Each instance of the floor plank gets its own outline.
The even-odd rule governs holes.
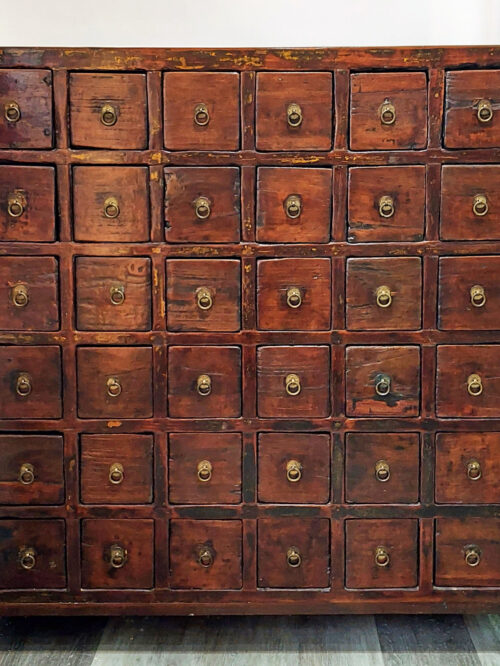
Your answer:
[[[465,615],[464,621],[476,650],[482,666],[500,666],[500,615]]]

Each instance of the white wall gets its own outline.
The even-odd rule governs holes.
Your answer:
[[[156,46],[160,47],[315,46],[457,45],[483,44],[494,45],[500,43],[500,0],[339,0],[0,0],[0,46]]]

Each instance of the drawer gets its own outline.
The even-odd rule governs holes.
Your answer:
[[[348,519],[346,523],[346,587],[351,589],[376,588],[410,588],[418,586],[418,519]]]
[[[170,433],[169,438],[169,502],[173,504],[237,504],[241,503],[242,467],[242,442],[240,433]]]
[[[444,143],[447,148],[492,148],[500,146],[500,70],[475,70],[473,71],[451,71],[446,73],[446,90]]]
[[[257,521],[258,539],[258,586],[266,588],[325,588],[330,586],[330,520],[321,518],[262,518]]]
[[[469,257],[446,257],[440,259],[438,318],[440,330],[500,330],[500,285],[498,279],[500,272],[500,257],[490,256],[473,256]]]
[[[425,166],[384,166],[380,167],[355,167],[349,169],[348,214],[348,242],[374,242],[407,241],[414,242],[423,240],[425,221]]]
[[[239,74],[235,72],[166,72],[164,76],[163,89],[164,111],[164,138],[166,149],[175,150],[238,150],[240,142],[239,98]]]
[[[263,151],[329,150],[332,145],[333,111],[332,104],[333,80],[331,72],[315,72],[277,73],[268,72],[256,74],[256,148]]]
[[[328,243],[330,238],[332,211],[332,170],[325,168],[306,168],[262,167],[257,169],[257,191],[256,236],[258,242],[269,243]]]
[[[147,504],[153,502],[153,439],[151,435],[133,434],[114,434],[110,435],[82,434],[80,441],[80,468],[81,502],[91,504]]]
[[[331,305],[332,271],[330,258],[286,258],[280,259],[258,260],[257,280],[258,328],[266,330],[328,330],[331,325]]]
[[[61,378],[61,354],[59,346],[8,346],[2,345],[0,349],[0,418],[13,419],[57,419],[62,417]]]
[[[63,437],[58,435],[18,434],[1,434],[0,439],[0,505],[51,505],[62,504],[64,500],[63,453]]]
[[[78,72],[69,74],[71,142],[76,147],[84,147],[114,149],[147,149],[147,110],[146,75],[141,73],[106,73]]]
[[[418,416],[420,409],[420,351],[418,346],[351,346],[346,348],[346,415],[353,416],[408,417]]]
[[[0,589],[57,589],[66,587],[66,563],[65,528],[64,520],[55,519],[43,520],[17,519],[1,519],[0,524],[0,556],[2,563],[0,571]]]
[[[151,260],[143,257],[76,257],[76,305],[77,327],[81,330],[120,331],[145,331],[151,328]]]
[[[242,520],[170,520],[170,586],[175,589],[200,589],[207,590],[242,589]]]
[[[0,258],[0,330],[43,331],[56,331],[59,327],[59,309],[58,284],[59,280],[58,263],[56,257],[37,257],[14,256]]]
[[[274,418],[317,417],[327,417],[330,413],[330,348],[326,346],[261,346],[257,351],[258,416]]]
[[[345,472],[346,502],[351,503],[382,504],[410,504],[419,502],[419,466],[420,458],[418,433],[346,433]]]
[[[52,104],[52,74],[50,70],[44,69],[0,69],[0,103],[1,107],[0,126],[0,148],[25,149],[48,149],[52,147],[53,137]]]
[[[326,504],[330,497],[330,438],[329,434],[295,433],[260,433],[258,439],[258,498],[260,502],[299,504]]]
[[[476,345],[438,345],[437,350],[436,411],[438,416],[445,417],[461,417],[494,418],[500,416],[500,345]]]
[[[152,347],[77,347],[78,416],[84,418],[150,418],[153,414],[152,373]]]
[[[150,237],[148,179],[148,167],[110,167],[86,166],[73,168],[74,237],[76,241],[107,242],[135,242],[148,241]]]
[[[436,433],[436,502],[441,503],[466,504],[500,504],[500,432],[459,432],[457,433]]]
[[[383,258],[351,258],[347,260],[347,278],[346,303],[347,327],[352,330],[415,330],[421,328],[422,274],[422,261],[419,257]]]
[[[170,346],[168,356],[168,408],[170,417],[177,418],[235,418],[241,416],[241,348],[233,346]]]
[[[53,167],[43,166],[21,166],[5,165],[0,167],[0,241],[39,242],[49,242],[56,240],[55,203],[55,172]]]
[[[117,589],[151,589],[154,584],[154,521],[147,519],[87,519],[82,521],[81,532],[81,578],[82,588]]]
[[[177,243],[223,243],[240,242],[240,175],[238,167],[169,167],[164,170],[165,184],[165,237],[168,242]]]
[[[461,586],[465,587],[474,586],[500,586],[500,518],[496,517],[488,518],[467,516],[462,518],[436,518],[435,573],[435,584],[441,586]]]
[[[232,332],[240,330],[240,305],[241,277],[240,260],[228,259],[168,259],[166,263],[167,273],[167,327],[169,331],[179,332],[186,331],[202,331]]]
[[[351,150],[379,150],[424,149],[427,143],[427,78],[425,72],[385,72],[381,73],[359,73],[351,75],[350,145]]]

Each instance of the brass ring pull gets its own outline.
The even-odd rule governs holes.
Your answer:
[[[114,485],[118,485],[122,483],[124,479],[124,469],[121,463],[116,462],[112,463],[109,469],[109,479],[110,483]]]
[[[301,391],[301,385],[299,376],[295,374],[288,374],[285,379],[285,385],[286,393],[291,396],[297,396]]]
[[[120,305],[124,303],[125,297],[125,290],[123,285],[114,285],[110,287],[110,300],[113,305]]]
[[[20,468],[19,472],[18,477],[19,482],[24,485],[30,485],[34,482],[35,478],[34,467],[31,463],[23,463]]]
[[[379,112],[380,120],[383,125],[391,125],[395,123],[396,117],[396,112],[395,107],[387,98],[380,107]]]
[[[121,546],[117,544],[113,544],[110,548],[109,554],[109,558],[111,566],[116,569],[121,568],[126,564],[128,558],[128,554],[126,549]]]
[[[203,196],[199,196],[201,197],[196,198],[193,204],[195,211],[196,217],[202,220],[209,219],[211,212],[211,203],[209,199]]]
[[[212,472],[213,468],[211,463],[207,460],[203,460],[198,463],[197,468],[197,475],[200,482],[207,482],[211,480],[212,476]]]
[[[470,296],[471,304],[475,307],[483,307],[486,302],[486,297],[484,288],[480,285],[475,285],[470,288]]]
[[[489,208],[486,196],[481,194],[479,194],[474,196],[472,206],[472,208],[474,215],[481,217],[487,214]]]
[[[389,307],[392,303],[392,296],[391,291],[389,287],[384,285],[380,285],[376,290],[376,302],[378,307],[385,308]]]
[[[480,479],[482,475],[482,471],[480,463],[478,460],[470,460],[467,464],[467,475],[469,479],[474,481]]]
[[[198,308],[205,311],[211,309],[213,305],[213,299],[212,295],[211,290],[205,287],[201,287],[196,291],[196,295]]]
[[[18,194],[9,194],[7,202],[7,212],[10,217],[16,218],[21,216],[25,211],[25,206],[26,204],[24,198]]]
[[[375,390],[378,396],[386,396],[390,393],[391,389],[391,378],[387,375],[384,374],[379,376],[376,381],[375,386]]]
[[[112,219],[117,218],[120,213],[120,209],[118,201],[115,197],[108,197],[104,203],[103,209],[105,217]]]
[[[113,377],[109,377],[106,382],[107,392],[110,397],[118,397],[122,391],[122,387],[120,382],[118,378]]]
[[[21,567],[26,570],[32,570],[36,565],[36,553],[34,549],[30,547],[26,548],[22,548],[19,552],[18,556]]]
[[[390,557],[388,552],[386,548],[382,546],[378,546],[375,550],[375,564],[380,567],[387,567],[390,562]]]
[[[482,394],[483,390],[482,380],[479,374],[470,374],[467,380],[467,387],[468,393],[472,396],[478,396]]]
[[[212,388],[212,384],[211,377],[205,374],[201,374],[197,379],[197,390],[200,395],[205,396],[210,395]]]
[[[303,118],[301,106],[295,103],[290,103],[287,108],[287,121],[289,126],[295,128],[300,126],[302,122]]]
[[[490,100],[486,99],[481,99],[478,104],[477,113],[478,120],[483,123],[486,123],[491,121],[493,117],[493,110],[492,105]]]
[[[296,460],[289,460],[286,465],[286,472],[287,480],[292,483],[299,482],[301,478],[302,474],[302,466],[300,462]]]
[[[378,204],[379,216],[385,218],[389,218],[393,216],[395,212],[395,206],[394,201],[392,197],[388,195],[383,195],[385,196],[380,197]]]
[[[375,476],[378,481],[383,483],[389,481],[391,475],[390,471],[390,467],[387,461],[384,460],[380,460],[375,463]]]
[[[479,548],[475,545],[465,546],[465,551],[464,555],[465,561],[468,566],[475,567],[479,565],[481,560],[481,552]]]
[[[19,284],[12,287],[10,295],[11,301],[15,307],[21,308],[27,306],[29,302],[29,294],[27,286],[22,284]]]
[[[289,218],[294,219],[298,218],[301,214],[302,210],[302,202],[300,196],[296,195],[289,195],[284,202],[284,207],[286,214]]]
[[[213,565],[214,559],[213,553],[210,548],[206,547],[201,547],[198,552],[198,563],[202,566],[207,568]]]
[[[7,121],[14,123],[20,120],[21,116],[21,111],[20,107],[18,103],[14,101],[11,101],[4,104],[4,115]]]
[[[292,287],[287,290],[287,305],[291,308],[295,309],[300,307],[302,303],[302,295],[300,289],[296,287]]]
[[[115,125],[117,121],[118,116],[115,107],[108,103],[106,103],[101,107],[100,114],[100,120],[102,124],[109,127]]]
[[[291,547],[287,550],[286,559],[287,563],[290,567],[295,568],[301,567],[302,559],[299,549],[295,547]]]
[[[30,375],[26,373],[20,373],[16,379],[16,391],[18,395],[22,397],[26,397],[30,395],[32,391],[32,380]]]
[[[210,120],[210,115],[207,107],[205,103],[200,103],[195,106],[194,111],[194,122],[199,126],[207,126]]]

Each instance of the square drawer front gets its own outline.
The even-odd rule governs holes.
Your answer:
[[[64,500],[63,451],[63,437],[58,435],[24,434],[1,434],[0,439],[0,505],[49,505],[62,504]]]
[[[439,313],[439,328],[446,330],[500,330],[500,286],[498,278],[500,274],[500,257],[492,256],[474,256],[472,257],[445,257],[440,259],[438,315]]]
[[[207,590],[240,589],[242,585],[242,520],[177,520],[170,520],[170,584],[173,589],[200,589]]]
[[[375,167],[354,167],[349,169],[348,214],[348,242],[422,241],[424,236],[425,216],[425,166],[379,166]]]
[[[415,433],[346,433],[345,473],[346,501],[350,503],[383,504],[405,504],[417,503],[419,499],[419,435]]]
[[[116,331],[144,331],[151,329],[151,260],[143,257],[124,258],[110,257],[76,257],[76,303],[77,327],[81,330]]]
[[[202,331],[232,332],[240,330],[240,305],[241,277],[240,260],[228,259],[168,259],[166,263],[167,275],[167,327],[169,331],[179,332],[186,331]]]
[[[80,469],[81,499],[83,503],[96,504],[147,504],[153,502],[153,439],[151,435],[133,434],[120,434],[104,435],[82,434],[80,442]]]
[[[148,167],[114,167],[85,166],[73,168],[74,237],[76,241],[107,242],[135,242],[148,241],[150,237],[149,214]]]
[[[264,518],[257,521],[258,539],[258,586],[266,588],[325,588],[330,586],[330,523],[329,519],[289,518]]]
[[[169,415],[174,418],[233,418],[241,416],[241,348],[232,346],[170,346],[168,356],[168,407]]]
[[[354,150],[379,150],[424,149],[427,143],[427,78],[424,72],[386,72],[382,73],[360,73],[351,75],[350,148]]]
[[[165,184],[165,237],[168,242],[177,243],[225,243],[238,242],[240,238],[240,175],[238,167],[169,167],[164,170]]]
[[[436,438],[436,502],[441,503],[464,504],[500,504],[500,432],[456,432],[454,433],[437,433]]]
[[[37,257],[14,256],[0,258],[0,330],[43,331],[54,331],[59,328],[58,267],[57,259],[53,257]]]
[[[81,532],[81,578],[82,588],[125,589],[151,589],[154,584],[154,521],[147,519],[87,519],[82,521]]]
[[[407,588],[416,587],[418,583],[418,519],[351,519],[346,521],[346,587],[351,589],[376,588]]]
[[[475,517],[467,516],[463,518],[436,518],[435,573],[435,584],[441,586],[460,586],[467,587],[500,586],[500,517]]]
[[[332,144],[333,112],[332,104],[333,82],[332,74],[328,72],[298,73],[258,73],[256,88],[256,145],[258,150],[266,151],[329,150]]]
[[[418,416],[420,408],[420,351],[418,346],[352,346],[346,348],[346,414],[350,416],[384,416],[407,417]]]
[[[0,571],[0,589],[57,589],[66,587],[66,563],[65,526],[64,520],[54,519],[44,520],[12,519],[1,519],[0,524],[0,556],[2,563]]]
[[[331,299],[332,277],[331,261],[327,258],[284,258],[280,259],[258,260],[257,283],[258,327],[265,330],[329,330],[331,323]]]
[[[150,418],[153,414],[152,375],[152,347],[78,347],[77,355],[78,415],[84,418]]]
[[[70,107],[71,141],[74,146],[114,149],[147,149],[147,112],[146,75],[141,73],[85,73],[70,73],[69,85]]]
[[[436,410],[439,417],[461,417],[494,418],[500,416],[500,345],[476,345],[438,345],[437,351]]]
[[[445,127],[444,140],[445,146],[449,148],[491,148],[500,146],[500,70],[475,70],[473,71],[455,71],[447,72],[446,77]]]
[[[23,166],[5,165],[0,167],[0,241],[39,242],[50,242],[56,240],[55,203],[55,172],[53,167],[43,166]]]
[[[383,258],[351,258],[347,260],[347,278],[346,303],[347,327],[352,330],[415,330],[421,328],[422,270],[422,261],[419,257]]]
[[[262,167],[257,169],[257,196],[256,233],[257,241],[267,243],[327,243],[330,239],[332,208],[332,170],[325,168],[310,168]]]
[[[500,165],[444,165],[442,170],[440,223],[440,235],[442,240],[500,240]]]
[[[60,419],[62,415],[61,380],[61,354],[59,346],[0,346],[0,418],[11,419]]]
[[[173,504],[237,504],[241,503],[242,465],[242,442],[240,433],[170,433],[169,438],[169,502]]]
[[[175,150],[238,150],[240,141],[239,104],[239,74],[235,72],[166,72],[164,76],[163,89],[164,111],[164,138],[166,149]]]
[[[258,440],[258,498],[260,502],[300,504],[313,503],[323,504],[328,502],[330,497],[330,438],[329,434],[305,433],[260,433]]]
[[[328,346],[261,346],[257,351],[258,416],[263,417],[277,418],[313,417],[327,417],[330,413],[330,351]]]
[[[52,113],[52,74],[50,70],[38,69],[31,70],[15,69],[1,69],[0,74],[0,103],[1,107],[0,124],[0,148],[23,149],[48,149],[52,147],[53,136]]]

